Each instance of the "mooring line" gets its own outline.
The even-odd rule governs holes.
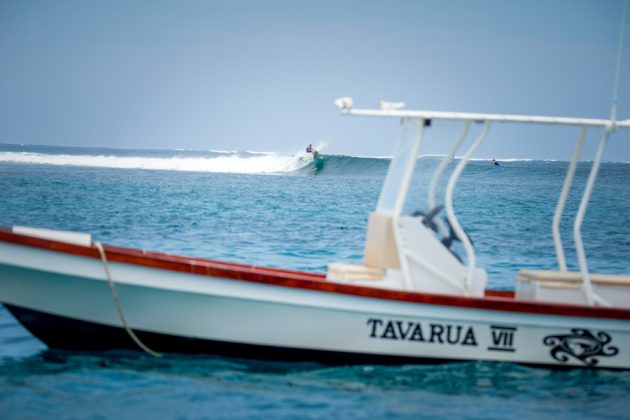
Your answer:
[[[119,317],[127,333],[138,346],[144,351],[152,356],[159,358],[163,355],[151,349],[140,340],[129,326],[122,309],[119,298],[109,268],[104,248],[100,242],[94,242],[93,244],[98,250],[105,269],[106,274],[109,286],[110,287]]]

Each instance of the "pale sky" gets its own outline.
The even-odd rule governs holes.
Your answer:
[[[0,0],[0,143],[14,143],[125,148],[274,151],[288,154],[303,149],[306,144],[326,142],[325,154],[391,155],[399,128],[397,121],[342,117],[332,103],[336,98],[351,95],[357,107],[376,107],[380,99],[406,102],[411,109],[607,118],[610,112],[623,1],[619,0],[480,0],[476,1],[260,0],[106,0]],[[570,128],[495,127],[478,157],[514,158],[569,159],[579,130]],[[618,118],[630,118],[630,28],[626,29]],[[445,153],[459,126],[452,124],[444,129],[434,124],[424,153]],[[630,131],[612,137],[605,159],[630,162]],[[591,160],[601,133],[591,132],[582,159]]]

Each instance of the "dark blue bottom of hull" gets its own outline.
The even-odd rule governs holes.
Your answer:
[[[434,363],[446,362],[450,360],[353,353],[278,347],[209,340],[154,333],[134,330],[135,334],[150,348],[158,352],[175,353],[210,354],[233,358],[295,362],[314,362],[329,365]],[[124,329],[45,313],[12,305],[4,305],[18,321],[32,334],[52,349],[79,351],[96,351],[126,349],[141,351]]]

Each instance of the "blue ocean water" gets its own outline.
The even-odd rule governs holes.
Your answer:
[[[361,262],[368,213],[374,208],[389,159],[325,155],[316,162],[303,153],[281,154],[231,151],[128,150],[9,145],[0,145],[0,226],[23,225],[90,232],[99,241],[117,245],[215,259],[323,273],[329,261]],[[138,352],[84,354],[49,350],[27,332],[0,306],[0,417],[5,418],[113,418],[151,417],[168,418],[286,417],[291,418],[382,418],[455,417],[480,418],[548,417],[567,418],[627,418],[630,407],[630,372],[576,370],[556,371],[504,363],[458,363],[435,365],[327,367],[308,364],[267,363],[214,357],[169,355],[158,361]],[[551,236],[551,220],[568,162],[509,160],[494,168],[486,161],[474,161],[467,167],[455,193],[455,208],[461,223],[473,239],[479,264],[488,270],[490,288],[513,289],[515,273],[522,268],[554,268],[556,264]],[[604,163],[582,229],[590,270],[609,273],[630,272],[630,211],[630,163]],[[561,228],[570,267],[577,267],[571,239],[573,220],[591,163],[580,163]],[[420,157],[405,211],[427,210],[424,183],[440,160],[430,157]]]

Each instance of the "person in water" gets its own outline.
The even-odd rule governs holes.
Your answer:
[[[312,144],[309,144],[306,149],[306,153],[313,153],[313,149]]]
[[[491,163],[493,166],[497,166],[499,165],[497,161],[494,159],[493,159]]]

